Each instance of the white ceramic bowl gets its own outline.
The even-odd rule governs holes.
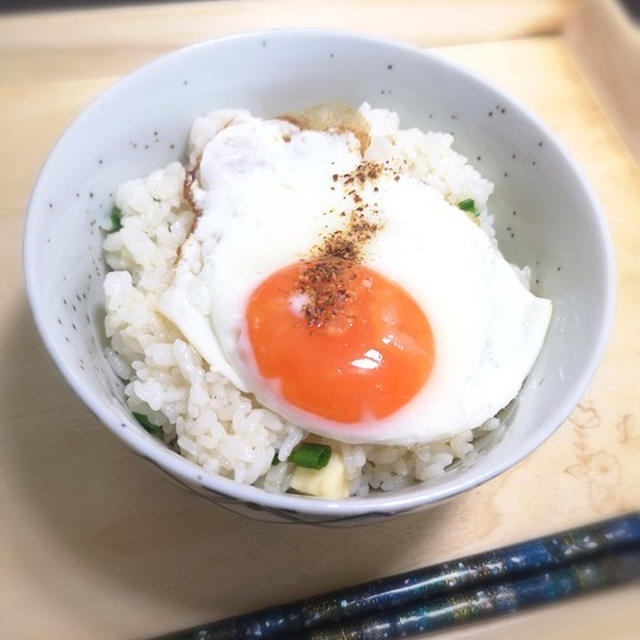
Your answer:
[[[241,35],[205,43],[170,54],[129,75],[97,98],[69,127],[51,153],[36,184],[29,207],[25,235],[25,272],[30,303],[42,337],[63,375],[97,417],[136,452],[182,484],[228,509],[274,521],[340,523],[366,520],[431,505],[476,486],[515,464],[542,443],[567,417],[584,392],[602,354],[611,322],[614,293],[614,268],[610,238],[595,196],[567,152],[536,117],[490,84],[429,52],[371,37],[317,30],[286,30]],[[342,99],[356,106],[363,101],[399,111],[402,125],[455,133],[455,148],[467,156],[496,187],[490,202],[501,248],[508,260],[533,267],[534,292],[554,301],[554,315],[544,347],[516,402],[503,438],[481,442],[482,453],[472,464],[458,466],[436,480],[399,491],[343,500],[325,500],[293,495],[275,495],[207,473],[150,437],[132,418],[123,401],[122,385],[107,364],[104,353],[102,281],[106,270],[100,253],[103,235],[98,226],[111,209],[116,188],[123,180],[141,176],[182,156],[193,117],[224,106],[248,107],[259,115],[273,115],[331,99]]]

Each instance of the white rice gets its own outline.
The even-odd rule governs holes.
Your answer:
[[[259,405],[252,396],[241,392],[217,372],[212,371],[172,323],[165,319],[156,306],[160,294],[168,287],[177,250],[187,236],[194,216],[181,195],[186,170],[177,162],[144,178],[125,182],[118,190],[116,204],[122,213],[122,229],[107,235],[102,246],[110,270],[104,282],[106,312],[105,327],[110,343],[106,356],[115,373],[126,381],[125,394],[130,410],[147,415],[151,422],[162,426],[164,441],[206,471],[259,486],[270,492],[287,492],[294,466],[285,462],[271,465],[275,452],[283,461],[306,436],[306,432]],[[363,105],[361,112],[372,123],[372,143],[366,155],[370,161],[389,158],[440,191],[453,204],[471,197],[480,211],[479,222],[484,231],[494,239],[493,218],[487,211],[487,201],[494,187],[452,148],[453,138],[450,134],[399,129],[397,114]],[[479,433],[500,428],[500,421],[494,417],[476,429],[456,435],[450,439],[411,447],[333,444],[342,454],[352,495],[365,496],[372,490],[391,491],[439,476],[456,461],[467,461],[477,454],[474,439]],[[193,162],[218,128],[216,121],[225,116],[219,111],[194,123],[190,143],[190,157]],[[528,268],[517,271],[528,287]]]

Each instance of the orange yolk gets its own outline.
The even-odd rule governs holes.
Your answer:
[[[406,404],[427,381],[434,363],[434,342],[428,319],[415,301],[404,289],[380,274],[361,265],[354,264],[349,267],[345,300],[338,306],[329,320],[317,326],[309,321],[300,307],[300,275],[311,263],[295,263],[275,272],[259,285],[251,296],[246,313],[248,336],[259,373],[265,380],[279,382],[280,397],[295,407],[320,417],[340,423],[357,423],[363,420],[384,418]]]

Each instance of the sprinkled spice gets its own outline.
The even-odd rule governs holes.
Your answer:
[[[369,162],[363,162],[350,173],[339,176],[335,174],[331,177],[335,183],[341,178],[346,194],[354,203],[352,212],[340,211],[340,217],[350,216],[346,226],[327,235],[319,246],[314,248],[311,258],[302,270],[298,282],[298,291],[307,298],[302,310],[309,327],[322,327],[335,318],[351,295],[349,281],[356,278],[353,268],[361,259],[364,246],[382,226],[378,223],[369,219],[364,211],[374,215],[378,212],[375,204],[366,202],[361,194],[365,183],[378,179],[383,171],[383,166]]]
[[[310,327],[322,327],[337,315],[350,296],[349,280],[355,277],[352,271],[354,265],[360,261],[363,245],[372,238],[380,226],[371,222],[361,213],[352,212],[346,228],[331,233],[317,250],[318,256],[307,264],[300,274],[298,285],[299,292],[306,296],[307,300],[303,308],[305,319]]]
[[[185,179],[183,185],[183,197],[194,215],[194,217],[188,230],[186,238],[189,238],[194,231],[197,224],[198,219],[203,213],[196,203],[193,194],[193,185],[196,183],[201,161],[201,155],[198,156],[192,169],[186,172]],[[183,243],[178,246],[176,253],[176,257],[174,261],[174,266],[177,264],[181,257]]]
[[[195,203],[192,188],[197,179],[199,169],[201,160],[201,156],[199,156],[194,166],[190,171],[186,172],[185,179],[183,185],[183,196],[190,208],[197,218],[202,214],[199,208]]]

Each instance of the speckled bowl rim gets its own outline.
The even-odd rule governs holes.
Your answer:
[[[28,205],[24,235],[24,269],[27,293],[37,327],[50,354],[66,380],[97,418],[132,449],[143,457],[148,458],[180,480],[232,498],[270,508],[338,518],[374,513],[399,513],[436,503],[464,492],[489,480],[515,465],[542,444],[568,417],[586,390],[604,353],[612,323],[615,298],[615,268],[613,247],[605,217],[591,186],[565,147],[537,116],[494,84],[430,51],[384,38],[331,29],[299,29],[295,28],[247,32],[198,43],[164,55],[130,73],[106,89],[85,108],[64,131],[51,151],[41,170]],[[209,474],[195,464],[171,451],[155,446],[138,429],[122,429],[119,420],[84,383],[81,377],[68,365],[45,318],[46,311],[39,307],[35,291],[36,268],[35,261],[36,211],[42,198],[41,177],[52,169],[52,155],[64,145],[67,132],[79,122],[91,117],[94,109],[106,97],[137,81],[138,77],[196,49],[214,47],[218,44],[232,40],[249,42],[266,38],[287,38],[291,35],[352,40],[430,59],[473,84],[477,83],[493,91],[501,102],[520,112],[542,132],[565,160],[576,182],[583,190],[592,205],[589,215],[599,232],[606,269],[605,282],[606,296],[602,301],[602,320],[593,344],[589,362],[551,416],[526,441],[526,446],[517,447],[490,469],[482,473],[474,473],[473,466],[454,486],[442,487],[425,485],[423,491],[408,494],[382,493],[365,498],[352,497],[341,500],[322,499],[289,494],[271,494],[261,489]]]

